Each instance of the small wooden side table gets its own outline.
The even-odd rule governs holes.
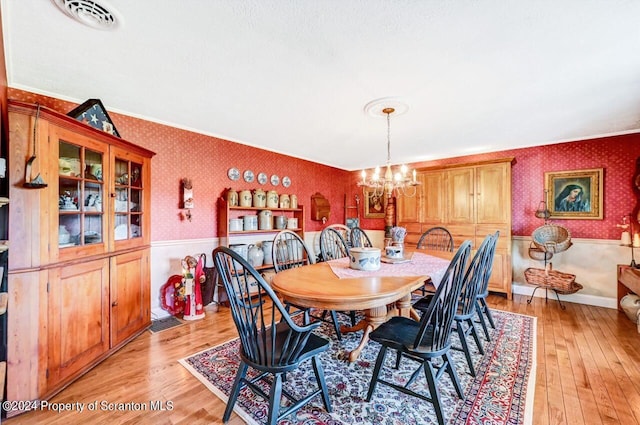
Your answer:
[[[619,311],[623,311],[620,306],[620,301],[627,293],[632,292],[640,296],[640,269],[635,268],[627,265],[618,265],[617,272],[618,287],[617,290],[617,307]]]

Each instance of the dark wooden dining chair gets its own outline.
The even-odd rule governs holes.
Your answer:
[[[454,320],[455,328],[461,343],[461,350],[464,352],[471,375],[475,377],[476,374],[467,338],[470,334],[474,339],[480,355],[485,353],[474,322],[476,314],[477,297],[482,287],[485,278],[487,267],[492,267],[494,249],[496,243],[496,239],[495,235],[487,235],[471,260],[463,278],[463,286]],[[413,306],[418,311],[426,312],[434,296],[429,295],[416,302]]]
[[[322,230],[320,237],[320,250],[322,261],[328,261],[349,256],[349,248],[347,242],[344,238],[339,230],[330,226]]]
[[[356,227],[351,228],[349,237],[350,239],[350,247],[371,247],[373,246],[370,239],[365,231],[361,228],[356,226]]]
[[[240,342],[240,364],[231,391],[223,417],[224,424],[228,421],[241,389],[246,387],[269,402],[268,417],[267,424],[274,425],[279,420],[297,411],[317,395],[321,395],[325,409],[330,413],[332,409],[325,381],[323,368],[318,356],[329,348],[329,341],[314,334],[313,330],[320,326],[319,322],[302,326],[296,325],[270,286],[256,270],[240,255],[226,247],[218,247],[213,252],[215,266],[228,294],[232,317],[238,331]],[[300,367],[307,360],[311,360],[318,388],[298,400],[282,387],[284,373]],[[259,372],[256,377],[248,378],[247,373],[249,366]],[[251,282],[257,282],[259,290],[254,296],[250,289]],[[288,401],[287,407],[281,411],[281,403],[283,395]],[[308,390],[309,382],[300,382],[300,387]],[[269,386],[269,394],[263,389],[265,385]]]
[[[454,248],[453,238],[450,232],[445,227],[431,227],[422,234],[417,244],[417,249],[425,249],[449,252],[453,252]],[[420,289],[423,297],[427,294],[426,286],[432,283],[431,278],[425,282],[425,286]]]
[[[432,403],[436,412],[438,423],[444,425],[445,419],[442,410],[438,381],[445,372],[449,375],[458,396],[463,399],[462,389],[455,370],[450,352],[452,325],[463,283],[463,278],[470,251],[470,241],[465,241],[459,248],[448,267],[435,293],[433,301],[419,322],[405,317],[393,317],[373,331],[369,337],[381,345],[376,361],[366,400],[371,401],[378,383],[388,386],[404,393]],[[388,349],[396,350],[402,359],[419,362],[420,366],[403,386],[383,379],[380,375]],[[423,370],[429,390],[429,396],[408,388]],[[437,358],[443,359],[439,364],[434,365],[433,360]]]
[[[490,326],[495,330],[495,324],[490,309],[487,304],[486,299],[489,293],[488,287],[489,281],[493,268],[493,262],[495,255],[495,251],[498,239],[499,239],[499,231],[496,231],[494,235],[496,242],[492,247],[491,258],[491,264],[485,271],[485,275],[483,279],[482,286],[476,298],[476,311],[487,341],[491,341],[485,318],[489,321]]]
[[[296,233],[290,230],[281,230],[274,238],[272,248],[272,256],[274,265],[274,269],[276,273],[289,269],[315,263],[310,250],[302,238]],[[336,332],[337,339],[341,341],[341,334],[337,317],[336,312],[331,310],[324,310],[320,316],[311,314],[311,309],[286,303],[285,308],[289,311],[291,306],[303,312],[305,316],[305,323],[309,323],[311,318],[332,323]]]
[[[321,231],[320,238],[320,255],[321,261],[327,261],[347,257],[349,256],[349,248],[347,243],[343,236],[343,228],[335,226],[343,226],[341,225],[333,225],[327,227]],[[355,311],[350,311],[348,312],[340,312],[348,315],[350,317],[351,325],[355,327],[356,321],[356,315]]]
[[[339,224],[335,223],[337,224],[331,224],[326,227],[331,228],[337,230],[347,244],[348,247],[350,247],[350,239],[351,229],[347,226],[343,224]]]
[[[450,232],[445,227],[432,227],[425,231],[421,236],[417,244],[417,249],[425,249],[443,251],[453,252],[454,246],[453,238]]]

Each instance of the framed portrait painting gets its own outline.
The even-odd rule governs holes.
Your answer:
[[[547,203],[551,218],[560,219],[603,219],[603,168],[554,172],[545,172],[545,188],[548,196]]]
[[[364,218],[384,218],[385,214],[385,202],[386,200],[384,194],[377,195],[373,190],[369,189],[364,189]]]

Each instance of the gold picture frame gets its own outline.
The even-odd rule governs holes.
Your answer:
[[[545,172],[545,186],[548,196],[547,203],[550,214],[549,218],[562,219],[603,219],[603,168],[553,172]]]
[[[385,218],[386,201],[386,197],[382,194],[378,196],[373,189],[363,189],[364,195],[364,218]]]

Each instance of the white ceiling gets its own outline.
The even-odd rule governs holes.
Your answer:
[[[386,160],[386,119],[365,114],[364,105],[377,98],[396,97],[409,104],[408,112],[391,120],[391,163],[409,162],[538,145],[634,131],[640,127],[640,0],[487,0],[483,1],[371,0],[95,0],[115,9],[124,20],[116,31],[100,31],[78,23],[63,14],[50,0],[1,0],[9,86],[80,103],[90,98],[100,98],[108,110],[188,129],[349,170],[378,165]]]

